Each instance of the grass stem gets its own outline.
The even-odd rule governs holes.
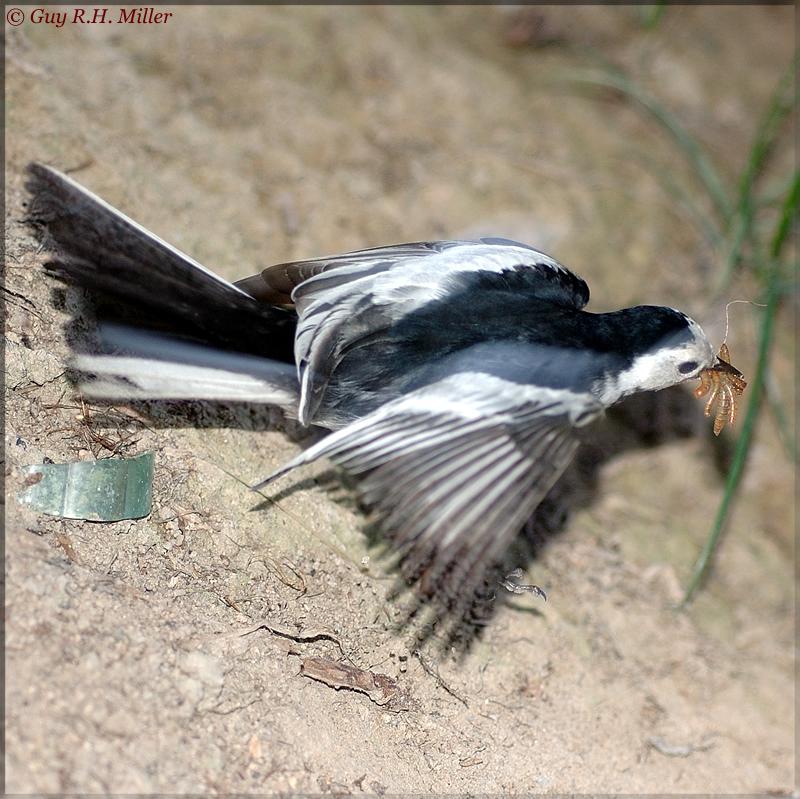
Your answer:
[[[713,523],[712,530],[694,567],[690,581],[680,605],[681,609],[688,604],[707,575],[714,553],[723,530],[742,475],[751,444],[767,371],[770,348],[776,315],[782,293],[780,289],[781,266],[780,255],[791,231],[793,223],[796,219],[800,194],[800,173],[796,173],[791,191],[787,197],[767,255],[769,267],[766,302],[766,307],[762,315],[759,336],[758,359],[755,373],[750,389],[750,396],[741,433],[736,445],[722,500]]]

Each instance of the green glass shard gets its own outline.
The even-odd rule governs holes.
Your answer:
[[[107,459],[59,464],[40,464],[26,467],[25,489],[18,494],[18,500],[40,512],[65,518],[108,522],[146,517],[151,510],[154,459],[152,451],[131,459]]]

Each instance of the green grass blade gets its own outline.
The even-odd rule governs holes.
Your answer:
[[[770,287],[767,298],[767,306],[763,313],[760,335],[758,362],[755,375],[750,388],[750,397],[741,433],[736,445],[732,464],[727,478],[723,497],[714,520],[711,532],[700,555],[695,564],[691,578],[680,606],[685,607],[691,600],[697,589],[705,578],[729,513],[732,501],[736,493],[750,447],[754,427],[760,404],[765,371],[777,306],[778,292]]]
[[[793,90],[794,78],[797,65],[796,56],[786,73],[781,78],[758,127],[750,152],[747,165],[740,179],[736,207],[733,213],[731,239],[721,277],[718,282],[717,293],[723,291],[729,283],[737,266],[740,262],[744,246],[751,236],[755,210],[758,204],[753,195],[754,185],[778,137],[782,124],[794,107],[795,101]]]
[[[740,481],[750,447],[763,389],[776,315],[781,296],[780,285],[781,272],[779,258],[796,218],[800,196],[800,173],[797,173],[786,201],[769,250],[770,278],[767,288],[766,305],[760,326],[758,356],[756,371],[750,389],[750,396],[741,433],[736,445],[732,463],[726,482],[724,493],[713,524],[711,532],[693,570],[692,576],[680,606],[684,607],[689,603],[706,576]]]
[[[786,196],[793,182],[794,176],[789,175],[776,179],[768,184],[755,199],[758,208],[775,208],[782,207]]]
[[[573,83],[599,87],[615,90],[637,103],[649,113],[676,142],[696,175],[704,186],[723,226],[727,227],[730,221],[733,209],[722,180],[701,146],[680,123],[677,118],[656,100],[622,74],[609,69],[601,72],[574,71],[567,74],[567,80]]]
[[[797,221],[797,216],[800,193],[800,172],[795,172],[794,178],[780,217],[770,248],[770,258],[776,262],[780,257],[785,244],[793,226]]]

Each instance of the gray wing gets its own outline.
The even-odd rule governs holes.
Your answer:
[[[379,514],[382,527],[402,555],[406,574],[422,576],[422,590],[444,591],[447,599],[469,602],[486,568],[496,562],[568,464],[578,444],[575,429],[596,418],[603,409],[590,395],[522,386],[482,374],[459,374],[400,398],[327,437],[268,478],[261,487],[298,466],[326,456],[358,478],[361,495]]]
[[[295,357],[301,389],[298,417],[302,424],[310,424],[322,400],[330,378],[346,352],[363,341],[374,340],[405,315],[460,288],[467,275],[482,272],[498,275],[510,271],[526,273],[529,278],[527,289],[552,301],[574,308],[581,308],[588,301],[589,293],[586,283],[550,257],[526,245],[506,239],[487,238],[476,241],[423,242],[364,250],[344,255],[279,265],[236,284],[260,299],[289,300],[294,303],[299,317],[295,340]]]
[[[580,302],[580,308],[588,301],[588,289],[583,281],[545,254],[526,244],[500,237],[486,237],[476,240],[446,240],[413,242],[370,248],[334,255],[272,265],[254,275],[236,281],[235,285],[257,299],[272,304],[293,304],[311,291],[315,293],[361,278],[387,271],[397,266],[457,247],[498,247],[514,251],[508,266],[515,266],[525,260],[531,266],[543,262],[558,268],[573,278],[574,284],[569,289],[571,302]],[[312,278],[319,278],[299,291],[294,291]],[[318,276],[332,271],[336,273],[323,279]]]
[[[414,258],[424,257],[467,242],[457,241],[433,241],[429,242],[415,242],[371,248],[335,255],[271,265],[257,274],[237,281],[236,285],[257,299],[272,304],[294,304],[293,292],[301,283],[331,270],[338,270],[338,274],[329,281],[328,285],[342,283],[354,274],[363,276],[383,271],[399,261]]]

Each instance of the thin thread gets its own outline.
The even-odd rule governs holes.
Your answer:
[[[766,304],[759,303],[744,299],[739,299],[728,302],[725,307],[726,319],[725,333],[722,344],[726,344],[729,330],[729,308],[732,304],[741,303],[745,303],[760,307],[767,307]]]

